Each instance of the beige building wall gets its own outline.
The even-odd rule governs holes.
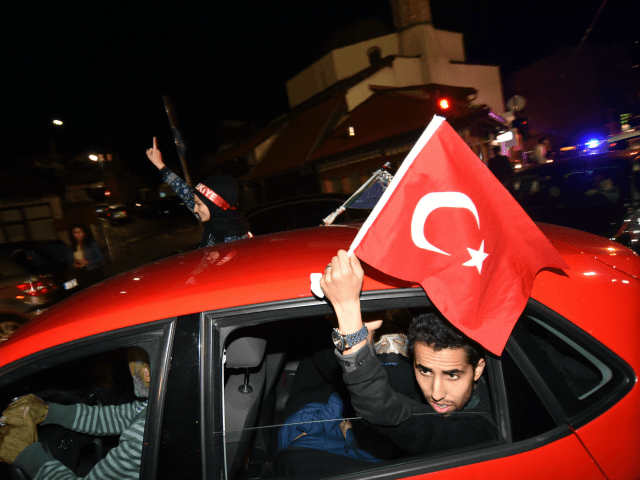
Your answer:
[[[376,47],[380,48],[380,56],[383,58],[389,55],[398,55],[399,47],[399,40],[397,34],[390,34],[385,36],[379,37],[338,49],[333,51],[337,79],[341,80],[349,77],[367,68],[371,65],[367,53],[370,48]]]
[[[285,83],[290,107],[292,108],[303,102],[314,95],[324,90],[337,82],[333,53],[334,52],[330,52],[307,68]]]
[[[324,90],[342,79],[347,78],[371,66],[367,52],[371,47],[379,47],[381,51],[381,57],[398,54],[399,40],[397,34],[392,34],[365,41],[335,50],[326,55],[285,83],[290,107],[292,108]]]
[[[495,113],[501,114],[505,112],[505,106],[499,67],[493,66],[458,64],[453,64],[442,58],[435,66],[434,71],[436,74],[433,82],[447,85],[465,87],[472,87],[478,90],[477,98],[472,102],[477,105],[487,104]]]
[[[399,33],[395,33],[362,42],[335,50],[320,59],[291,79],[286,84],[290,107],[292,108],[328,88],[337,82],[353,75],[371,66],[366,52],[373,47],[380,47],[381,58],[392,54],[397,56],[391,68],[385,68],[348,92],[347,101],[350,111],[365,100],[372,94],[367,85],[374,85],[398,87],[433,83],[476,88],[479,92],[475,104],[486,104],[499,113],[504,113],[504,102],[499,67],[460,64],[451,62],[465,62],[463,34],[435,29],[431,23],[419,23],[405,28]],[[405,2],[409,6],[415,2]]]
[[[377,72],[365,81],[353,87],[347,92],[346,97],[348,111],[351,111],[370,97],[374,93],[369,86],[379,86],[402,87],[422,84],[420,60],[416,58],[406,58],[400,57],[395,60],[392,67],[385,68]]]
[[[446,58],[452,61],[462,62],[466,62],[466,56],[464,48],[464,35],[461,33],[442,30],[435,30],[437,42],[438,55]]]
[[[453,63],[465,61],[463,34],[435,29],[429,24],[422,24],[408,28],[401,33],[401,50],[404,55],[420,55],[423,83],[436,83],[453,86],[470,87],[477,89],[478,93],[474,103],[479,105],[486,104],[497,113],[505,112],[503,93],[499,67]]]

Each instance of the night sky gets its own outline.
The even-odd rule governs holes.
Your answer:
[[[176,156],[161,96],[168,95],[173,99],[191,163],[216,146],[214,127],[222,118],[254,122],[257,128],[288,110],[284,82],[320,57],[322,44],[331,33],[356,20],[375,16],[393,29],[389,0],[364,0],[205,2],[149,2],[132,1],[124,2],[52,2],[14,7],[3,23],[3,77],[9,80],[3,99],[2,161],[42,149],[53,118],[65,120],[64,131],[54,133],[61,137],[61,149],[72,151],[88,148],[107,148],[116,152],[142,174],[149,172],[144,150],[150,145],[153,134],[158,136],[168,155]],[[502,65],[503,76],[565,46],[578,45],[602,0],[509,1],[473,0],[431,0],[435,28],[463,32],[468,62]],[[632,45],[638,35],[639,1],[609,0],[589,37],[590,42],[602,45],[621,44]]]

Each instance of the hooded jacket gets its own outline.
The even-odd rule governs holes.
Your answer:
[[[253,237],[249,231],[248,225],[241,215],[233,210],[233,217],[224,225],[220,225],[228,219],[229,215],[224,220],[220,214],[223,211],[217,212],[217,207],[206,202],[211,214],[211,220],[204,222],[205,230],[200,245],[201,248],[206,247],[239,239]],[[199,220],[199,216],[194,212],[195,204],[194,196],[198,193],[183,180],[166,166],[160,170],[164,181],[175,191]],[[234,204],[237,200],[237,195],[235,199],[230,199]]]

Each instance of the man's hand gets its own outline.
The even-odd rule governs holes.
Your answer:
[[[89,264],[89,262],[85,259],[77,259],[79,260],[74,260],[74,267],[79,268],[83,268]]]
[[[6,425],[0,428],[0,462],[12,464],[21,452],[27,447],[38,440],[37,429],[29,407],[27,405],[22,412],[21,422],[22,426],[18,426]]]
[[[324,274],[320,281],[320,285],[326,297],[332,304],[337,316],[340,330],[343,335],[354,333],[361,329],[363,325],[361,317],[359,297],[363,282],[364,273],[359,261],[354,254],[350,258],[345,250],[339,250],[325,270]],[[365,344],[362,342],[346,350],[342,354],[350,354],[360,349]]]
[[[155,136],[153,139],[153,147],[146,151],[147,156],[155,166],[159,169],[166,167],[163,162],[162,155],[157,146],[157,140]]]

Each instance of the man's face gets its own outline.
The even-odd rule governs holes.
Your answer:
[[[437,351],[423,343],[416,342],[414,352],[414,372],[419,385],[427,401],[437,413],[450,413],[461,410],[470,398],[474,387],[474,382],[480,378],[485,366],[485,360],[481,358],[475,369],[469,362],[464,348],[445,348]]]

